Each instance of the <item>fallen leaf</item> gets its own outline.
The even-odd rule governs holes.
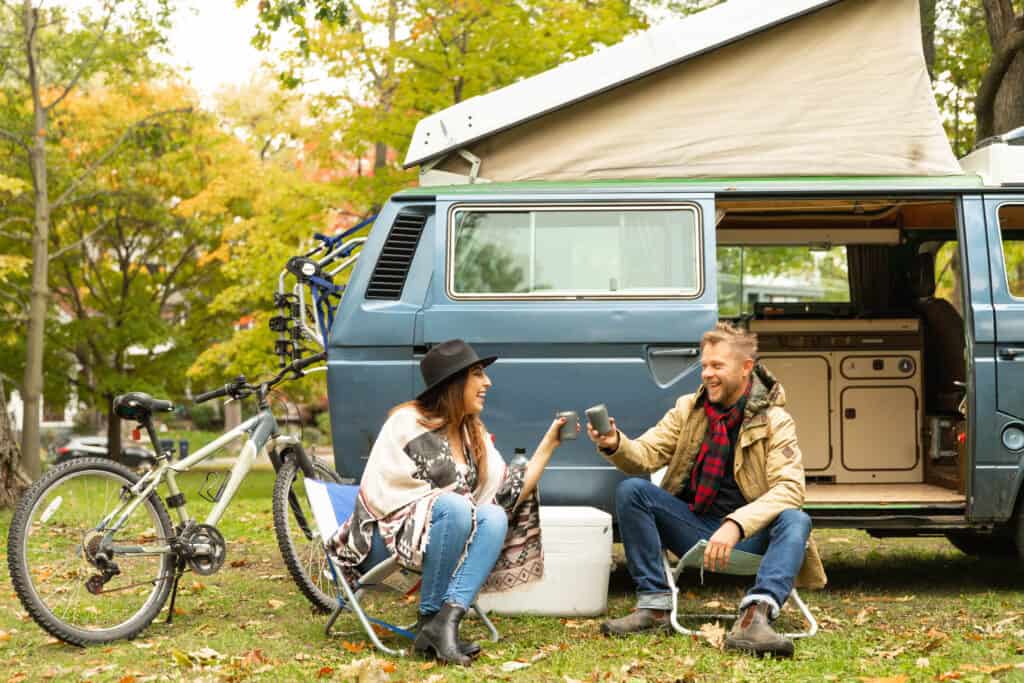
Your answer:
[[[188,652],[188,657],[198,662],[202,663],[212,661],[224,657],[219,652],[209,647],[204,647],[197,650]]]
[[[703,604],[703,607],[710,609],[720,609],[722,606],[722,602],[718,600],[712,600]]]
[[[527,662],[513,661],[507,661],[500,666],[502,672],[509,673],[527,668],[532,665]]]
[[[950,671],[939,674],[936,678],[936,680],[941,681],[959,680],[963,677],[963,673],[959,671]]]
[[[419,669],[425,671],[432,669],[436,666],[436,661],[428,661],[419,665]]]
[[[390,678],[389,672],[385,670],[386,661],[372,656],[354,661],[346,665],[338,667],[336,671],[337,677],[343,680],[354,680],[360,683],[382,683]]]
[[[124,676],[119,679],[118,683],[138,683],[138,680],[136,676],[129,674]]]
[[[238,560],[233,560],[229,563],[231,568],[240,568],[244,567],[248,565],[248,561],[244,559],[236,559]]]
[[[717,649],[723,649],[726,631],[717,621],[713,624],[707,623],[700,625],[699,634],[705,638],[711,646]]]
[[[313,658],[307,653],[299,652],[294,655],[294,659],[298,661],[307,661]]]
[[[267,602],[267,606],[271,609],[275,610],[283,607],[286,603],[283,601],[275,599],[269,599]]]
[[[206,589],[206,585],[198,581],[193,581],[191,585],[191,590],[193,593],[197,593],[201,592]]]
[[[362,641],[355,643],[345,640],[342,643],[342,648],[351,653],[359,653],[363,651],[366,647],[366,643]]]
[[[865,608],[860,611],[857,615],[854,620],[855,625],[861,626],[867,623],[870,618],[871,610]]]
[[[919,657],[915,662],[916,667],[922,669],[928,668],[930,665],[930,659],[927,657]]]
[[[862,683],[907,683],[909,680],[908,676],[902,675],[891,677],[863,677],[859,679]]]
[[[4,630],[0,630],[0,642],[5,642],[10,640],[12,636],[10,632]]]
[[[317,678],[329,678],[334,673],[334,669],[329,666],[322,666],[317,673]]]

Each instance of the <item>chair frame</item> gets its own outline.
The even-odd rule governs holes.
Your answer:
[[[325,527],[317,517],[314,507],[314,516],[324,555],[329,572],[336,589],[336,604],[329,617],[325,629],[325,635],[331,637],[334,624],[344,611],[348,610],[355,613],[362,628],[374,647],[388,655],[397,656],[405,656],[410,653],[404,648],[391,648],[383,644],[373,626],[379,626],[411,641],[416,637],[410,626],[404,628],[369,616],[361,605],[360,598],[371,590],[397,590],[385,583],[386,579],[402,569],[394,556],[378,564],[361,576],[355,586],[351,585],[343,573],[336,565],[327,547],[327,542],[334,532],[322,534],[320,530]],[[470,608],[480,619],[489,631],[491,642],[498,642],[500,638],[499,631],[475,599]],[[346,485],[320,481],[323,485],[342,486]],[[411,594],[417,590],[418,584],[406,593]]]
[[[670,615],[670,622],[674,630],[681,634],[693,636],[706,636],[701,631],[689,629],[680,624],[679,619],[719,619],[733,621],[737,618],[737,614],[679,614],[678,607],[679,588],[678,583],[680,575],[686,566],[682,557],[673,567],[669,561],[667,552],[663,552],[662,559],[666,577],[670,577],[669,583],[672,593],[672,607]],[[805,631],[780,634],[785,638],[796,639],[813,637],[818,631],[818,623],[794,587],[789,594],[789,598],[796,606],[809,625]],[[740,575],[752,575],[748,573],[731,572],[727,571],[717,573]]]

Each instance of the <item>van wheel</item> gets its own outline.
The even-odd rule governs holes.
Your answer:
[[[1013,539],[1009,537],[978,534],[969,532],[952,532],[945,535],[953,546],[965,554],[980,557],[1015,557],[1018,553],[1017,546]]]

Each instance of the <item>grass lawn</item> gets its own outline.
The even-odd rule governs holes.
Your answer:
[[[139,681],[150,680],[354,680],[353,670],[362,667],[363,680],[742,681],[817,681],[1024,680],[1024,573],[1015,561],[979,560],[963,555],[942,539],[873,539],[860,532],[821,530],[814,532],[831,579],[828,590],[803,593],[823,628],[817,637],[798,643],[794,661],[759,660],[716,650],[708,644],[680,636],[652,635],[610,641],[599,634],[600,619],[495,617],[504,640],[484,643],[484,653],[471,669],[445,667],[416,659],[370,660],[374,654],[349,615],[339,625],[346,633],[327,639],[322,632],[326,617],[313,613],[285,573],[273,535],[270,498],[272,473],[251,474],[221,528],[230,545],[227,565],[211,577],[185,575],[173,625],[165,624],[163,615],[137,640],[83,650],[52,640],[28,618],[14,594],[5,570],[0,590],[0,681],[45,680]],[[743,582],[709,575],[702,587],[694,575],[686,597],[692,608],[717,600],[729,612],[742,596]],[[630,580],[620,562],[611,580],[610,612],[624,615],[632,603]],[[378,599],[380,612],[399,621],[415,619],[414,605]],[[484,637],[482,625],[468,620],[463,635]],[[190,494],[192,514],[200,515],[210,506]],[[185,493],[193,493],[204,477],[186,479]],[[6,531],[11,513],[1,512],[0,527]],[[510,672],[516,661],[530,666]]]

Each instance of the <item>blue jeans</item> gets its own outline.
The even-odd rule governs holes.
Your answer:
[[[502,507],[491,504],[475,506],[476,530],[470,543],[469,538],[472,531],[474,507],[471,502],[461,495],[445,493],[433,503],[428,544],[424,554],[419,610],[421,614],[437,613],[445,602],[454,604],[466,609],[471,605],[497,560],[507,532],[507,515]],[[365,572],[391,556],[375,525],[370,553],[359,566],[360,571]]]
[[[672,609],[672,595],[662,562],[663,546],[680,557],[700,540],[709,538],[724,522],[719,517],[696,515],[685,502],[646,479],[630,478],[621,482],[616,491],[616,511],[629,571],[637,587],[638,607],[654,609]],[[755,583],[741,603],[741,608],[756,599],[770,603],[774,617],[788,597],[803,561],[811,526],[810,517],[799,509],[786,509],[768,527],[738,543],[736,549],[763,555]]]

